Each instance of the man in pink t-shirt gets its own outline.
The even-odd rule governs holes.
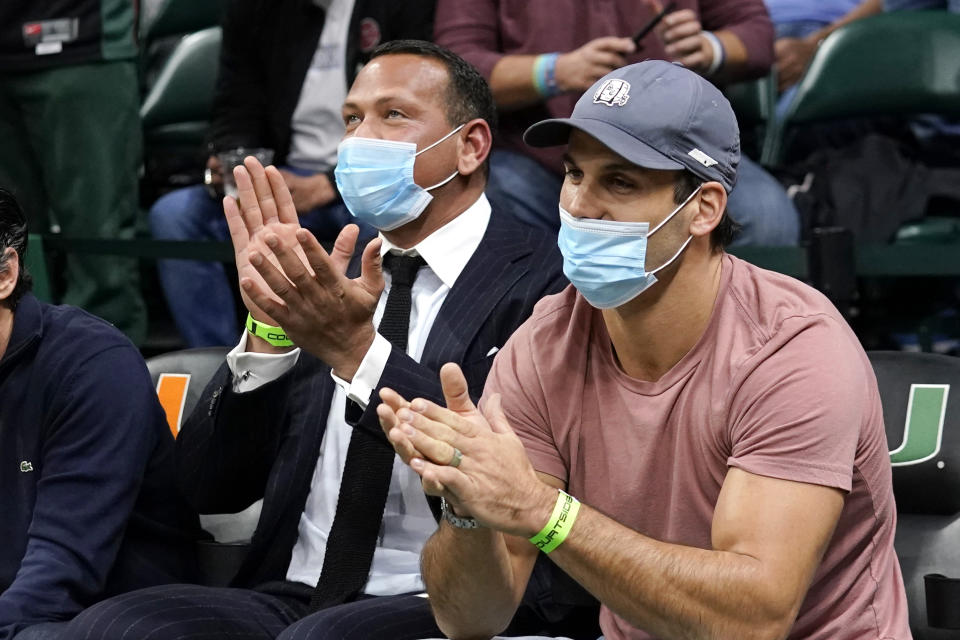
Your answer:
[[[423,571],[437,623],[451,637],[493,636],[510,621],[540,550],[602,602],[600,625],[608,640],[658,637],[851,639],[910,638],[903,582],[894,549],[895,509],[880,400],[871,367],[855,336],[826,298],[796,280],[754,267],[723,252],[732,230],[725,215],[726,197],[736,180],[739,135],[730,105],[714,87],[683,67],[649,60],[608,74],[578,102],[571,118],[540,122],[526,133],[530,144],[567,144],[559,242],[571,288],[544,300],[500,352],[488,379],[481,412],[470,403],[463,376],[450,364],[442,372],[448,409],[385,391],[378,413],[395,450],[421,475],[426,491],[444,498],[444,523],[423,550]]]

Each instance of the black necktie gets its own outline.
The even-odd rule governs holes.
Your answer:
[[[320,578],[310,602],[310,609],[314,611],[351,601],[359,595],[367,581],[380,530],[394,462],[394,452],[360,429],[354,429],[350,440],[334,519],[328,539]],[[378,332],[398,349],[405,351],[408,341],[412,286],[419,268],[427,263],[419,256],[402,256],[389,253],[384,256],[384,266],[390,272],[392,282]]]

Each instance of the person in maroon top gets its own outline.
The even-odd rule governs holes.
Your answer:
[[[757,77],[768,71],[773,61],[773,28],[763,0],[676,0],[674,9],[636,45],[631,38],[662,10],[659,0],[599,0],[587,3],[575,0],[438,0],[434,36],[437,43],[452,50],[477,67],[490,84],[500,113],[500,129],[491,158],[491,176],[486,195],[524,222],[556,231],[560,223],[555,210],[563,173],[561,154],[557,149],[532,149],[521,142],[526,127],[544,118],[569,116],[578,97],[599,78],[616,68],[645,59],[675,60],[720,85]],[[758,165],[744,158],[738,175],[740,187],[731,194],[730,214],[742,227],[737,244],[795,245],[799,234],[799,216],[779,183]]]

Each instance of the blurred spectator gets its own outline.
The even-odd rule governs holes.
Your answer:
[[[220,185],[222,169],[215,153],[241,147],[272,149],[273,163],[280,167],[294,199],[302,224],[322,240],[333,240],[343,226],[353,220],[337,194],[333,179],[338,145],[345,131],[340,111],[348,87],[371,52],[381,42],[401,38],[429,39],[435,2],[429,0],[395,3],[384,0],[283,0],[276,2],[229,1],[223,27],[223,44],[210,140],[211,154],[207,164],[213,183]],[[165,259],[157,264],[168,304],[182,337],[189,347],[235,344],[240,330],[231,280],[220,263]],[[203,184],[171,192],[152,205],[150,223],[155,238],[184,240],[225,240],[229,236],[219,198],[213,198]],[[365,238],[376,232],[365,226]]]
[[[834,31],[854,21],[886,11],[917,10],[946,10],[960,13],[960,0],[765,0],[776,31],[775,53],[778,88],[781,93],[777,106],[777,117],[783,117],[796,92],[796,86],[808,66],[821,42]],[[938,116],[921,116],[911,121],[911,128],[918,139],[927,142],[943,136],[951,137],[960,135],[960,126]]]
[[[140,353],[114,327],[74,307],[45,305],[30,294],[30,278],[22,265],[28,241],[24,214],[10,193],[0,188],[0,515],[0,640],[42,640],[58,637],[63,622],[102,598],[142,587],[194,578],[194,534],[200,527],[175,490],[172,436]]]
[[[561,150],[529,149],[520,140],[525,128],[539,119],[568,116],[577,98],[599,78],[612,69],[646,58],[675,60],[721,84],[763,75],[772,63],[773,30],[762,0],[679,0],[674,11],[636,47],[631,38],[662,9],[657,1],[641,2],[621,0],[596,3],[514,0],[439,0],[435,32],[436,42],[457,52],[480,69],[490,83],[501,114],[501,134],[492,157],[490,185],[487,192],[492,202],[528,223],[555,231],[559,224],[557,205],[562,177]],[[740,167],[738,188],[730,195],[729,211],[743,227],[738,244],[793,244],[798,240],[798,214],[779,183],[758,165],[744,157]]]
[[[58,230],[66,236],[106,238],[133,237],[138,209],[138,172],[141,161],[141,140],[134,27],[135,3],[131,0],[5,0],[0,3],[0,138],[4,146],[0,164],[0,182],[14,190],[38,231]],[[64,301],[107,319],[138,343],[146,333],[146,310],[138,289],[138,269],[135,260],[70,254],[66,258]]]
[[[838,28],[856,20],[879,13],[883,10],[882,0],[765,0],[776,32],[775,50],[778,87],[781,94],[777,107],[778,118],[784,114],[796,91],[795,86],[802,76],[821,41]]]

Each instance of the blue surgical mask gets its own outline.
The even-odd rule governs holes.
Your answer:
[[[690,196],[653,229],[649,231],[649,223],[622,222],[574,217],[561,206],[560,211],[561,226],[558,241],[563,258],[563,270],[568,279],[592,306],[602,309],[617,307],[633,299],[658,281],[654,274],[672,264],[688,246],[693,236],[689,236],[672,258],[650,272],[646,270],[645,259],[648,238],[670,220],[701,190],[699,186]]]
[[[334,173],[337,186],[345,205],[354,217],[382,231],[390,231],[418,218],[433,198],[429,191],[444,185],[458,175],[458,170],[441,182],[425,189],[416,184],[414,180],[415,157],[441,143],[462,129],[461,125],[441,139],[418,152],[415,143],[356,137],[351,137],[342,141],[338,148],[338,162]]]

